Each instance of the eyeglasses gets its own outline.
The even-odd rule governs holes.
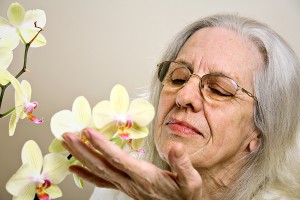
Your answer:
[[[159,69],[158,70],[158,77],[164,86],[165,87],[176,89],[182,89],[192,76],[196,77],[200,79],[199,85],[200,91],[204,97],[207,97],[214,100],[220,101],[224,101],[232,99],[236,94],[240,90],[245,93],[256,101],[258,99],[252,94],[243,88],[238,85],[233,79],[222,74],[216,73],[207,74],[202,77],[196,74],[192,73],[192,69],[188,68],[186,64],[180,62],[172,61],[165,61],[157,65]]]

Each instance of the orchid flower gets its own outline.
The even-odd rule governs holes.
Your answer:
[[[29,43],[33,38],[35,38],[33,42],[31,43],[31,47],[40,47],[46,45],[46,40],[42,34],[37,34],[46,24],[46,16],[44,11],[39,9],[35,10],[29,10],[25,12],[25,9],[18,3],[12,3],[7,10],[7,14],[8,20],[5,18],[0,16],[0,41],[1,47],[6,47],[12,50],[18,46],[20,40],[25,44]],[[37,36],[35,39],[36,34]]]
[[[30,200],[34,199],[35,195],[41,200],[48,200],[57,198],[62,196],[62,192],[57,185],[58,184],[63,181],[65,177],[69,174],[68,169],[69,166],[67,158],[63,155],[51,153],[44,156],[43,159],[42,153],[38,145],[32,140],[25,142],[22,151],[22,166],[18,170],[9,180],[6,185],[6,189],[9,193],[13,195],[13,200]]]
[[[68,110],[63,110],[56,113],[52,116],[50,124],[51,130],[56,139],[53,140],[49,147],[49,151],[57,153],[64,153],[68,151],[63,147],[62,142],[62,137],[63,133],[67,132],[71,132],[75,134],[80,136],[82,130],[88,127],[92,127],[91,107],[85,97],[79,96],[73,101],[72,111]],[[74,179],[75,183],[79,188],[83,187],[83,180],[76,175],[74,175]],[[79,165],[83,165],[72,157],[70,160],[70,163]],[[81,139],[85,142],[85,137]]]
[[[128,93],[126,89],[121,85],[116,85],[112,90],[110,96],[110,101],[103,101],[98,103],[93,109],[92,114],[94,123],[97,128],[109,139],[118,145],[123,148],[128,145],[135,151],[143,151],[139,149],[142,146],[143,140],[148,134],[148,128],[146,127],[152,120],[154,116],[155,112],[153,106],[147,101],[143,99],[135,99],[130,102]]]
[[[31,94],[31,87],[29,82],[25,80],[24,79],[21,83],[21,92],[16,90],[15,95],[15,109],[12,114],[10,119],[9,126],[9,134],[10,136],[14,135],[16,125],[19,119],[23,119],[26,117],[31,121],[37,124],[41,123],[44,121],[41,119],[39,119],[32,115],[33,111],[37,108],[38,103],[36,102],[30,102]]]

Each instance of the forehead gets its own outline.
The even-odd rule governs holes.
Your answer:
[[[190,63],[194,68],[194,73],[201,75],[214,72],[222,73],[234,79],[240,83],[244,83],[247,85],[252,85],[253,72],[261,65],[262,61],[261,56],[258,50],[250,41],[243,38],[233,31],[219,27],[211,27],[202,29],[194,33],[186,42],[181,49],[176,59],[178,61],[182,61]]]

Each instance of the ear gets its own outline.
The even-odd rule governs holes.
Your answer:
[[[248,145],[248,150],[251,152],[253,152],[257,150],[261,142],[261,139],[260,134],[258,130],[256,130],[252,133],[249,144]]]

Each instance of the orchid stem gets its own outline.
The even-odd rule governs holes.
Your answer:
[[[24,60],[22,69],[19,72],[15,77],[17,80],[23,73],[27,72],[27,64],[28,52],[29,48],[32,43],[37,37],[43,29],[41,27],[37,26],[37,22],[35,21],[34,23],[35,27],[40,29],[36,34],[31,40],[31,41],[25,44]],[[11,84],[11,82],[9,82],[5,85],[0,85],[1,89],[0,100],[0,109],[1,111],[2,102],[4,97],[5,91]],[[16,108],[13,108],[8,111],[2,114],[0,112],[0,118],[2,118],[10,114]]]
[[[39,200],[38,196],[37,195],[36,193],[35,196],[33,200]]]
[[[28,51],[31,43],[27,43],[25,46],[24,59],[23,67],[22,68],[19,72],[15,77],[16,79],[22,75],[23,73],[27,71],[27,63]],[[1,89],[0,102],[0,109],[1,111],[1,107],[3,99],[5,92],[5,91],[11,84],[11,82],[9,82],[5,85],[1,85]],[[13,108],[8,111],[2,114],[0,112],[0,118],[2,118],[10,114],[15,108]]]

